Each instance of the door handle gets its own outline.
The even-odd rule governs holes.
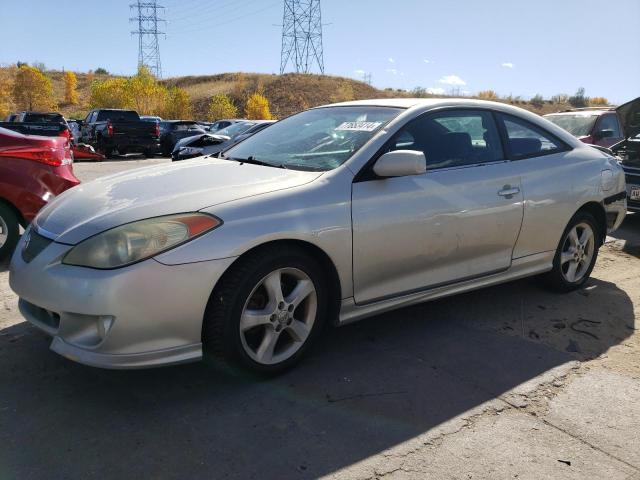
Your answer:
[[[502,190],[498,191],[498,195],[509,199],[520,192],[520,191],[519,187],[512,187],[509,185],[505,185]]]

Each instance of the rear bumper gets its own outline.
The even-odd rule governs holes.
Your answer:
[[[116,136],[104,139],[104,146],[107,148],[111,148],[120,150],[125,149],[129,151],[134,151],[138,152],[149,151],[156,153],[160,153],[160,143],[158,139],[148,138],[140,138],[120,137]]]

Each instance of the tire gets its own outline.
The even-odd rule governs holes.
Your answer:
[[[257,250],[241,259],[224,275],[210,297],[204,319],[202,337],[205,355],[260,375],[277,375],[296,365],[318,337],[326,320],[328,299],[325,275],[320,264],[303,250],[296,247],[284,249],[280,246],[270,246]],[[273,294],[278,284],[282,295],[281,301]]]
[[[143,154],[146,158],[153,158],[155,157],[155,153],[151,150],[145,150],[144,149]]]
[[[10,256],[14,250],[19,238],[19,221],[13,210],[7,204],[0,203],[0,261],[1,261]]]
[[[547,285],[553,290],[559,292],[569,292],[581,288],[588,280],[596,262],[601,242],[602,235],[594,216],[587,212],[578,212],[571,220],[563,233],[553,261],[553,268],[544,278]]]

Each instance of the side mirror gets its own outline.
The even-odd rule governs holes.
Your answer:
[[[594,137],[599,140],[599,139],[612,138],[614,135],[614,131],[610,129],[604,129],[606,130],[601,130],[595,133]]]
[[[396,150],[382,155],[375,163],[373,170],[378,177],[399,177],[417,175],[422,174],[426,172],[426,158],[423,152],[411,150]]]

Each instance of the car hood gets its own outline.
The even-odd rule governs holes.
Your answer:
[[[640,97],[615,108],[621,120],[625,136],[625,138],[632,138],[640,135]]]
[[[133,170],[85,183],[62,194],[43,209],[34,221],[36,227],[43,234],[61,243],[75,244],[93,235],[120,225],[143,219],[165,215],[190,212],[248,197],[303,185],[317,179],[323,173],[288,170],[210,158],[200,158],[194,160]]]

